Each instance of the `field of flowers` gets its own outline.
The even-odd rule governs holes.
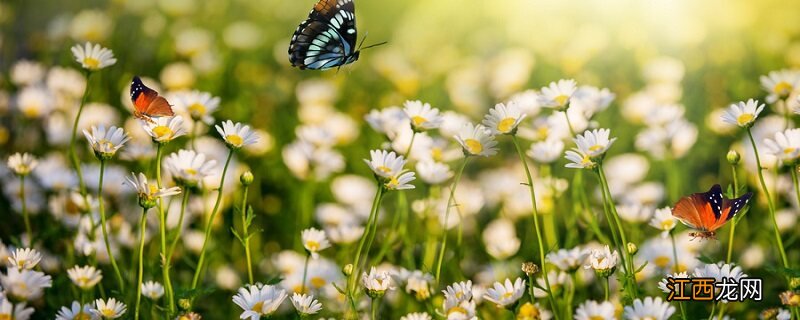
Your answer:
[[[800,3],[781,1],[606,0],[602,1],[508,0],[484,1],[430,0],[377,1],[355,0],[359,39],[369,32],[367,43],[389,42],[362,52],[357,62],[329,71],[293,69],[286,54],[292,34],[316,0],[194,0],[0,1],[0,299],[0,320],[53,319],[680,319],[800,319],[800,184],[798,177],[800,155]],[[130,91],[135,75],[169,102],[175,116],[136,117]],[[692,194],[713,190],[718,183],[726,200]]]

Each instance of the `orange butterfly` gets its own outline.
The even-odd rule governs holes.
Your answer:
[[[748,193],[736,199],[728,199],[724,198],[720,185],[716,183],[708,192],[702,193],[697,193],[681,198],[677,203],[672,210],[672,215],[689,227],[698,231],[689,233],[693,237],[698,237],[702,239],[716,239],[716,231],[745,207],[753,193]]]
[[[130,90],[130,94],[134,107],[133,115],[137,118],[153,123],[152,117],[171,116],[175,116],[171,106],[165,98],[159,95],[156,91],[151,89],[144,85],[138,76],[134,76]]]

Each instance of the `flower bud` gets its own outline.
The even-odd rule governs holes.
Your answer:
[[[727,161],[732,165],[736,165],[740,162],[741,158],[740,154],[736,151],[734,150],[730,150],[727,154]]]
[[[800,289],[800,277],[792,277],[790,281],[790,289],[795,290],[796,290]]]
[[[342,270],[345,276],[349,276],[352,275],[354,267],[353,264],[348,264],[343,267],[343,270]]]
[[[638,251],[638,247],[635,243],[629,242],[627,245],[627,250],[630,255],[635,255]]]
[[[179,307],[184,310],[189,310],[191,307],[191,301],[188,299],[180,299],[178,302]]]
[[[532,262],[524,262],[522,265],[521,269],[526,275],[530,276],[539,272],[539,266]]]
[[[251,171],[247,170],[249,171],[244,172],[240,177],[240,182],[241,182],[243,186],[247,186],[251,184],[253,182],[254,178],[254,177]]]

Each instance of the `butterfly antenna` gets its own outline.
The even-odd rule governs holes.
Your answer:
[[[360,51],[368,35],[368,31],[366,31],[364,36],[360,42],[356,51]]]
[[[384,41],[384,42],[379,43],[366,46],[360,49],[363,50],[379,46],[384,45],[388,43],[388,41]]]
[[[363,45],[367,37],[368,33],[367,31],[359,44],[357,51],[359,51],[375,47],[389,43],[385,41],[380,43],[369,45],[365,47],[363,47]]]

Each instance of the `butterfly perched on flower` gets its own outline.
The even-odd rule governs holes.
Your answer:
[[[702,239],[716,239],[716,230],[718,229],[742,210],[746,206],[753,193],[748,193],[736,199],[728,199],[724,197],[720,185],[716,183],[708,192],[702,193],[697,193],[681,198],[676,204],[672,210],[672,215],[689,227],[698,231],[689,234],[693,237],[698,237]]]
[[[134,106],[133,115],[137,118],[153,123],[152,117],[175,116],[171,106],[165,98],[161,96],[154,90],[144,85],[140,78],[138,76],[134,76],[130,89],[130,96]]]
[[[288,52],[291,65],[302,69],[308,69],[323,70],[338,67],[355,62],[359,58],[360,49],[356,47],[357,35],[355,16],[355,6],[353,0],[319,0],[312,9],[307,19],[298,26],[291,40]],[[383,43],[370,46],[363,49],[383,44]]]

